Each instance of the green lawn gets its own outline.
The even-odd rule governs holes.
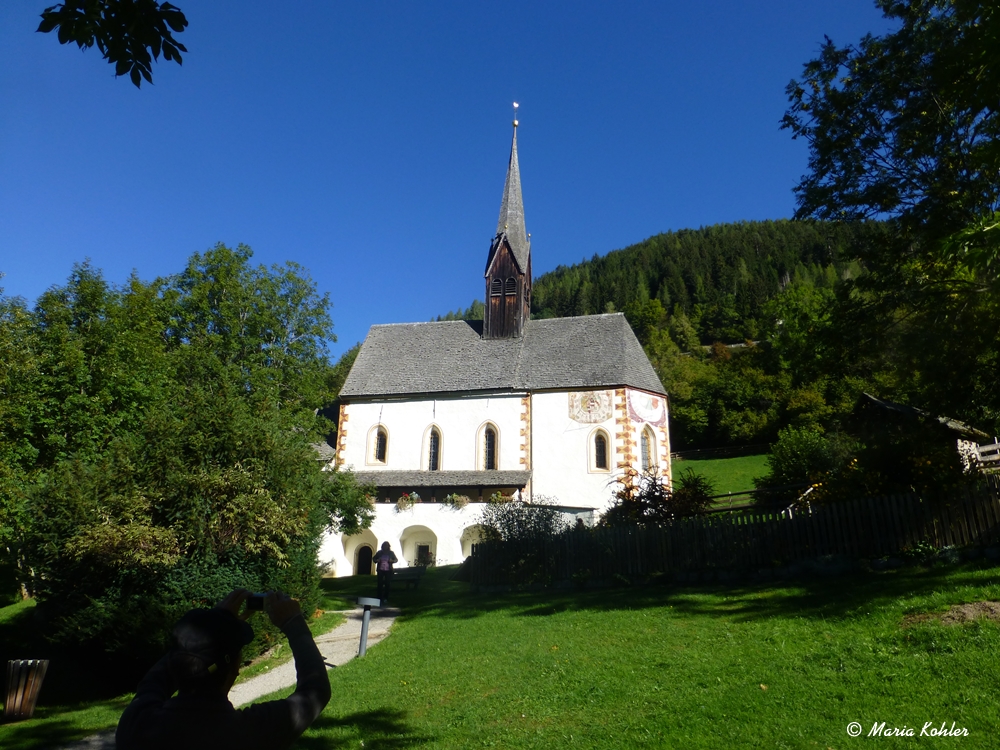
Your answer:
[[[469,595],[464,586],[445,580],[446,570],[430,571],[419,592],[396,597],[404,612],[390,637],[360,659],[332,671],[333,701],[298,746],[308,748],[463,748],[486,747],[519,748],[853,748],[873,740],[847,736],[847,724],[858,720],[867,734],[875,720],[902,727],[951,720],[969,729],[969,737],[945,739],[879,738],[878,746],[996,748],[1000,719],[996,675],[1000,666],[1000,627],[989,621],[949,627],[933,621],[903,627],[907,613],[945,610],[949,604],[1000,598],[1000,569],[969,565],[947,569],[918,569],[778,585],[625,588],[611,591]],[[357,582],[347,579],[330,582],[331,588],[350,592]]]
[[[673,460],[672,469],[675,479],[684,470],[690,468],[711,481],[718,495],[730,492],[742,492],[754,489],[753,478],[765,475],[768,469],[765,454],[731,458],[692,460]]]
[[[919,568],[772,584],[627,587],[613,590],[471,594],[467,585],[449,580],[454,568],[431,569],[416,591],[394,591],[394,604],[403,609],[390,637],[361,658],[330,672],[333,701],[296,747],[312,750],[344,748],[643,748],[861,748],[873,743],[872,738],[847,736],[847,724],[860,721],[866,735],[876,721],[899,727],[954,721],[970,733],[961,738],[878,738],[878,747],[994,748],[1000,724],[996,674],[1000,671],[1000,625],[985,620],[949,627],[932,620],[907,623],[908,614],[945,611],[951,604],[1000,599],[1000,569],[971,563],[953,567]],[[48,725],[0,727],[0,748],[40,748],[83,720],[80,714],[48,715]],[[370,577],[325,580],[329,598],[348,600],[370,589]],[[88,717],[107,716],[106,725],[113,725],[114,706],[94,706]]]

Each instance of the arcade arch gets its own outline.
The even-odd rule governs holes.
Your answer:
[[[345,556],[352,566],[352,575],[372,575],[371,556],[378,547],[377,539],[371,530],[367,529],[353,536],[342,535]],[[368,567],[367,571],[359,570],[359,555],[363,554],[361,550],[366,545],[370,551],[367,556]],[[364,564],[364,557],[360,561]]]
[[[437,536],[430,528],[420,525],[406,527],[400,536],[401,550],[401,558],[407,565],[412,566],[420,565],[435,561],[437,556]]]
[[[469,557],[472,553],[472,546],[479,543],[483,538],[481,525],[475,524],[464,529],[460,538],[463,560]]]

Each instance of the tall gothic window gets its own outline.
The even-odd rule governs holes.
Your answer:
[[[648,427],[643,432],[641,438],[641,469],[645,471],[656,466],[655,439]]]
[[[513,277],[507,277],[505,284],[505,294],[510,296],[515,295],[517,290],[516,279]]]
[[[485,470],[496,470],[497,466],[497,438],[496,431],[491,427],[487,427],[484,432],[484,446],[483,455],[484,459],[483,464]]]
[[[594,469],[608,470],[608,462],[607,439],[603,433],[597,433],[594,438]]]
[[[374,455],[375,461],[382,463],[385,463],[387,458],[387,444],[388,438],[386,430],[382,428],[379,428],[376,435]]]
[[[432,429],[430,433],[428,445],[428,470],[433,471],[439,470],[440,452],[440,432],[436,429]]]
[[[502,296],[502,282],[498,277],[491,282],[491,296]]]

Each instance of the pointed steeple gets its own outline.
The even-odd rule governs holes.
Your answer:
[[[516,111],[518,106],[515,102],[514,132],[496,235],[491,242],[484,278],[486,283],[483,334],[484,339],[507,339],[520,337],[530,316],[531,292],[531,268],[530,241],[525,228],[523,204],[517,152],[517,126]]]
[[[515,118],[511,150],[497,228],[497,237],[505,233],[516,260],[522,272],[527,271],[530,245],[526,230],[517,149],[517,122]]]

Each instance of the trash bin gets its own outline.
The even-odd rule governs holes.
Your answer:
[[[23,719],[31,718],[34,712],[40,688],[49,664],[49,660],[10,660],[7,666],[7,693],[4,713],[6,718]]]

